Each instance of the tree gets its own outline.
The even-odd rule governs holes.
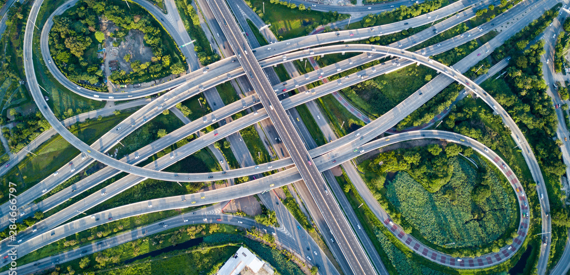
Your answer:
[[[105,37],[104,33],[100,31],[96,31],[95,33],[95,37],[99,43],[102,43],[104,41]]]
[[[518,56],[516,60],[516,66],[522,69],[526,69],[527,67],[528,60],[527,59],[525,56]]]
[[[462,148],[459,146],[455,144],[453,144],[446,146],[445,151],[445,152],[448,157],[453,157],[458,155],[462,152]]]
[[[39,211],[36,211],[34,214],[34,218],[37,220],[41,220],[44,216],[43,212]]]
[[[425,76],[425,81],[431,81],[432,77],[433,76],[429,74]]]
[[[231,145],[229,141],[225,140],[223,143],[224,148],[226,149],[230,149]]]
[[[171,73],[174,74],[179,74],[185,72],[185,69],[183,65],[179,63],[177,63],[171,66]]]
[[[428,150],[432,155],[437,156],[442,152],[442,150],[440,146],[436,144],[433,144],[428,146]]]
[[[316,275],[318,272],[318,267],[316,266],[312,266],[314,267],[311,267],[310,271],[312,275]],[[303,6],[302,4],[301,6]]]
[[[132,57],[132,55],[130,54],[126,54],[126,56],[125,54],[123,58],[126,62],[130,62],[130,61]]]
[[[157,133],[157,137],[160,138],[161,138],[167,135],[167,133],[165,129],[159,129]]]
[[[121,114],[120,110],[114,110],[113,112],[115,116],[117,116]]]
[[[89,266],[90,261],[89,257],[84,257],[86,258],[82,258],[79,263],[80,268],[84,269]]]
[[[166,110],[163,110],[162,114],[165,115],[169,115],[169,109],[164,109]]]

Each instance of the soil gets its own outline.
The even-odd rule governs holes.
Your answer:
[[[254,216],[258,215],[262,213],[260,204],[254,196],[248,196],[248,197],[232,200],[224,210],[224,212],[229,213],[233,213],[239,211],[237,210],[244,212],[249,216]]]

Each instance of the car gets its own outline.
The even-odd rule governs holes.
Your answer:
[[[353,34],[352,32],[350,35],[351,37],[355,35]]]
[[[332,163],[336,163],[338,161],[336,159],[332,161]]]
[[[112,220],[114,218],[110,217],[109,216],[108,220]]]
[[[297,226],[297,229],[300,230],[301,230],[301,228],[298,224]]]
[[[404,25],[408,25],[410,23],[406,22],[405,21]]]
[[[255,169],[259,169],[259,166],[255,166]]]
[[[371,10],[371,7],[368,7],[368,10]]]
[[[102,196],[106,195],[106,191],[102,190],[101,192],[101,196]]]
[[[482,53],[478,53],[477,56],[480,56],[481,54]]]
[[[7,255],[3,258],[6,259],[10,256]]]
[[[210,175],[209,177],[208,175],[208,179],[210,179],[214,177]]]
[[[246,33],[246,36],[248,36],[248,33]]]
[[[554,33],[553,38],[556,38],[556,34],[555,35]]]
[[[565,136],[564,141],[568,141],[567,136],[566,138]]]
[[[218,218],[217,221],[222,221],[222,219],[220,218]]]
[[[242,221],[238,221],[238,223],[243,224],[243,222]]]
[[[314,251],[312,252],[316,255],[318,255],[316,251]]]
[[[361,229],[360,225],[358,223],[357,225],[358,229]]]
[[[305,257],[310,261],[312,261],[312,259],[308,256]]]
[[[218,136],[219,133],[215,133],[214,136]]]
[[[6,168],[9,167],[10,164],[6,164],[5,166]]]
[[[310,161],[308,161],[309,166],[313,165],[312,164],[312,162]]]

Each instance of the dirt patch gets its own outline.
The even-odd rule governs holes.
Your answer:
[[[151,48],[144,45],[144,33],[138,30],[130,30],[128,34],[121,43],[118,48],[118,59],[121,69],[129,73],[131,72],[131,63],[135,61],[140,61],[141,63],[150,62],[153,56]],[[129,63],[123,58],[127,55],[130,55]]]
[[[278,196],[280,200],[283,200],[287,198],[284,191],[280,188],[276,188],[276,189],[271,190],[275,192],[273,193],[276,194],[277,198]]]
[[[260,204],[254,196],[248,196],[248,197],[232,200],[224,210],[224,212],[229,213],[234,213],[238,211],[241,211],[246,213],[247,215],[252,216],[258,215],[262,213]]]
[[[341,166],[338,166],[334,167],[330,169],[335,177],[343,176],[342,175],[343,173],[341,168],[339,167]]]

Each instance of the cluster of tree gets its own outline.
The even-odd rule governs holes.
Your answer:
[[[0,51],[0,59],[4,61],[0,70],[0,76],[10,78],[14,81],[19,81],[24,78],[24,74],[22,58],[22,51],[23,35],[25,31],[25,27],[27,16],[29,13],[31,5],[27,2],[23,4],[19,2],[15,2],[7,12],[6,29],[0,41],[2,41],[2,47],[8,49],[5,51]]]
[[[301,4],[298,6],[296,4],[288,2],[289,1],[271,0],[270,1],[270,3],[273,4],[279,4],[283,6],[286,6],[292,9],[296,9],[298,8],[298,10],[302,11],[306,10],[306,9],[310,11],[311,9],[309,8],[311,7],[307,8],[302,4]]]
[[[446,146],[444,151],[439,144],[433,144],[423,147],[419,147],[412,149],[392,151],[380,154],[374,160],[369,163],[369,170],[374,172],[380,175],[384,175],[389,172],[393,172],[406,171],[429,192],[434,193],[441,189],[444,185],[448,183],[453,171],[453,166],[449,165],[448,159],[454,157],[463,152],[466,155],[471,155],[473,152],[471,148],[464,149],[458,145],[452,144]],[[375,190],[383,189],[383,181],[379,179],[376,183]]]
[[[20,232],[26,230],[26,229],[42,219],[43,219],[44,215],[43,213],[38,211],[39,212],[35,212],[33,217],[30,217],[24,220],[23,223],[19,223],[19,222],[12,224],[0,232],[0,241],[5,239],[11,236],[9,231],[15,231]]]
[[[387,22],[385,21],[392,22],[399,21],[410,18],[439,9],[449,1],[445,0],[429,0],[419,4],[415,4],[411,6],[407,6],[403,5],[391,11],[383,12],[379,14],[369,14],[363,19],[362,23],[363,27],[367,27],[384,24]]]
[[[190,18],[192,22],[187,22],[187,20],[184,20],[184,25],[188,32],[192,34],[192,36],[196,41],[194,44],[194,49],[197,55],[200,62],[204,66],[220,60],[220,57],[217,53],[213,52],[209,42],[205,34],[200,25],[199,17],[196,11],[192,5],[192,0],[179,0],[181,5],[179,7],[185,13],[186,17]]]
[[[278,223],[275,211],[270,210],[265,207],[266,206],[261,205],[262,211],[262,213],[254,217],[255,221],[266,226],[278,226]]]
[[[30,141],[34,139],[44,131],[52,127],[47,120],[43,118],[40,112],[31,115],[23,116],[19,115],[14,109],[10,109],[10,111],[15,117],[16,125],[11,129],[7,127],[2,128],[2,133],[7,140],[8,140],[8,144],[12,152],[18,152],[27,145]]]
[[[185,70],[184,66],[177,56],[172,57],[167,53],[168,49],[163,44],[163,31],[158,23],[141,8],[134,6],[129,10],[124,3],[110,0],[106,1],[82,0],[62,15],[54,17],[54,24],[50,33],[50,53],[61,71],[73,82],[91,88],[104,91],[105,87],[101,85],[103,81],[103,73],[100,67],[103,60],[94,58],[96,49],[95,42],[103,43],[104,35],[100,30],[99,18],[105,18],[113,22],[119,28],[111,35],[120,40],[124,39],[132,29],[144,32],[144,43],[152,48],[153,55],[152,61],[143,64],[135,62],[131,65],[133,72],[128,73],[118,70],[112,73],[111,80],[117,83],[132,83],[136,81],[136,77],[146,75],[152,78],[159,78],[171,73],[178,74]]]
[[[560,98],[565,101],[568,100],[569,100],[570,96],[568,91],[568,87],[565,87],[558,83],[558,93]],[[567,105],[562,105],[564,106],[569,106]],[[564,107],[566,108],[568,107]]]
[[[559,36],[557,37],[555,49],[554,64],[555,71],[559,73],[562,72],[562,68],[565,60],[564,55],[570,43],[570,37],[566,35],[565,36],[565,32],[561,32]],[[568,21],[570,20],[565,20]]]

